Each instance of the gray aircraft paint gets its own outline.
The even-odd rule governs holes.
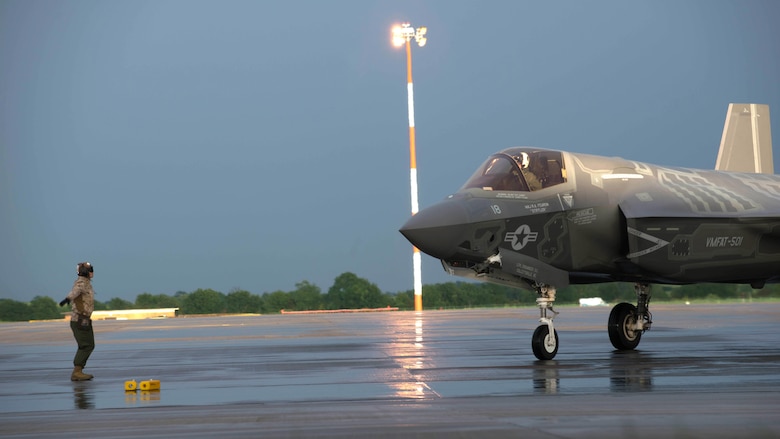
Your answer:
[[[649,284],[680,284],[714,282],[750,284],[754,289],[780,280],[780,177],[766,172],[771,171],[771,143],[768,106],[751,104],[730,105],[716,171],[660,166],[623,159],[528,147],[507,148],[489,157],[456,193],[412,216],[399,231],[418,249],[438,259],[449,274],[536,290],[541,323],[532,336],[532,349],[539,360],[551,360],[558,352],[558,335],[553,325],[555,290],[573,284],[619,281],[634,282],[638,306],[620,302],[611,311],[607,327],[612,345],[619,350],[633,350],[652,323]],[[749,169],[758,173],[729,171]]]
[[[400,231],[425,253],[442,260],[445,269],[453,274],[527,288],[530,282],[540,282],[540,273],[566,271],[568,279],[558,281],[557,286],[598,281],[620,281],[679,284],[701,282],[747,283],[755,285],[779,281],[777,268],[780,264],[780,177],[773,175],[666,167],[622,159],[526,147],[504,149],[490,158],[458,192],[412,217]],[[512,178],[520,173],[523,160],[528,164],[528,157],[561,166],[555,172],[557,181],[536,190],[519,188],[516,182],[498,183],[500,177]],[[766,115],[761,121],[768,126],[768,106],[759,106]],[[771,147],[771,139],[765,132],[763,145]],[[510,264],[500,263],[508,256],[514,261]],[[504,171],[489,171],[501,167]]]

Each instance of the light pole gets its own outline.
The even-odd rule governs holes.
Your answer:
[[[412,28],[408,22],[398,26],[394,26],[392,30],[392,42],[395,47],[406,46],[407,64],[408,117],[409,121],[410,158],[411,213],[414,215],[419,211],[418,202],[417,171],[416,164],[415,135],[412,70],[411,39],[415,40],[419,47],[423,47],[426,43],[427,27]],[[422,311],[421,255],[419,249],[413,246],[414,303],[416,311]]]

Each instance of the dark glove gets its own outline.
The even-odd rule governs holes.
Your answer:
[[[71,303],[70,299],[66,298],[59,302],[59,306],[61,306],[61,307]]]

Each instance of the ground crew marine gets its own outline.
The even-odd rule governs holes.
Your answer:
[[[71,381],[84,381],[93,379],[93,375],[84,373],[83,369],[86,365],[87,361],[95,346],[94,334],[92,326],[91,316],[94,310],[94,291],[91,284],[91,280],[94,276],[94,267],[88,262],[82,262],[77,265],[78,276],[69,294],[60,303],[60,307],[70,303],[72,307],[70,326],[78,346],[76,354],[73,361],[74,367],[71,377]]]

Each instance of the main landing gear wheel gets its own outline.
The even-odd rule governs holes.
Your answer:
[[[544,324],[537,327],[532,337],[532,350],[537,359],[542,360],[550,360],[554,358],[558,350],[558,336],[557,331],[553,329],[553,334],[551,337],[548,325]]]
[[[632,350],[636,348],[641,339],[642,331],[637,329],[638,312],[636,307],[632,304],[628,303],[618,303],[612,310],[609,316],[608,325],[608,331],[610,340],[613,346],[619,350]]]

